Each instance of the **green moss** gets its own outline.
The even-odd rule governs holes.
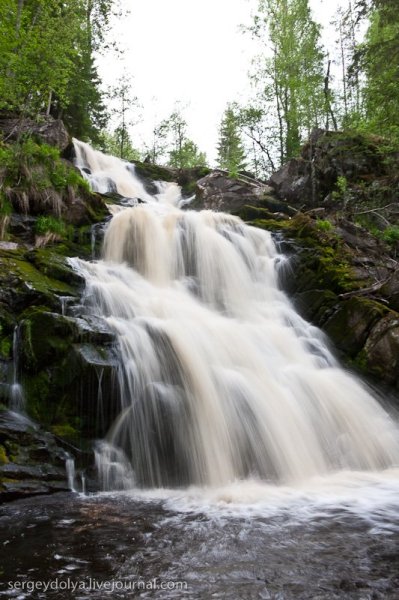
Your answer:
[[[352,366],[361,371],[365,373],[369,372],[368,371],[368,359],[367,354],[365,350],[362,350],[351,362]]]
[[[21,363],[28,372],[33,373],[46,367],[64,356],[72,341],[77,335],[77,331],[74,322],[60,315],[39,310],[32,310],[28,317],[23,319],[20,324],[21,350]]]
[[[70,285],[79,284],[81,280],[74,270],[68,265],[64,256],[60,256],[59,247],[58,245],[56,251],[47,247],[36,249],[30,254],[28,256],[30,260],[39,271],[51,279],[61,281]]]
[[[38,373],[40,374],[25,377],[23,382],[25,394],[27,399],[27,410],[31,417],[43,424],[47,425],[51,423],[53,418],[51,405],[48,399],[50,386],[49,383],[49,375],[45,372]]]
[[[9,459],[7,455],[6,450],[4,446],[0,444],[0,465],[8,464],[9,463]]]
[[[103,221],[108,215],[109,217],[109,212],[102,198],[100,199],[97,195],[92,197],[98,200],[96,203],[90,202],[85,202],[85,207],[88,214],[92,222],[97,223]]]
[[[248,225],[275,232],[279,231],[283,231],[290,232],[291,228],[291,223],[287,220],[278,220],[270,218],[271,219],[257,219],[249,221]]]
[[[79,431],[74,427],[68,423],[66,424],[55,425],[51,426],[51,432],[58,437],[65,439],[72,442],[76,442],[79,439],[80,435]]]
[[[270,211],[266,208],[258,207],[249,205],[245,205],[245,206],[239,209],[235,214],[245,221],[268,220],[274,220],[273,216]]]
[[[68,294],[73,291],[70,286],[63,282],[49,277],[42,273],[33,265],[28,260],[12,259],[6,259],[2,261],[2,267],[7,269],[9,273],[12,273],[33,290],[34,290],[48,297],[51,293]]]
[[[154,164],[135,161],[135,165],[136,173],[140,176],[144,178],[150,179],[154,181],[161,181],[172,182],[176,180],[176,176],[173,170],[168,169]]]
[[[370,331],[374,324],[386,314],[390,309],[376,301],[361,297],[355,296],[347,300],[340,302],[336,310],[326,324],[325,329],[327,333],[338,347],[351,357],[356,356],[361,350],[365,344]]]
[[[11,355],[12,345],[12,340],[10,336],[6,336],[8,337],[1,337],[0,340],[0,358],[6,360],[10,359]]]
[[[8,199],[6,197],[3,191],[0,190],[0,217],[4,217],[9,216],[12,212],[12,206]]]

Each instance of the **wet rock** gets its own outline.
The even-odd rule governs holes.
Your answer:
[[[42,430],[38,425],[24,415],[5,410],[0,412],[0,501],[7,501],[38,494],[47,494],[68,489],[66,480],[65,461],[68,455],[65,449],[60,446],[51,434]]]
[[[119,399],[114,385],[118,363],[118,359],[114,344],[114,335],[105,321],[90,315],[82,315],[77,318],[39,310],[31,310],[19,325],[19,363],[29,414],[48,427],[58,431],[59,435],[76,443],[81,438],[101,437],[106,433],[119,409]]]
[[[389,310],[378,302],[364,298],[358,297],[354,297],[339,303],[337,308],[334,313],[327,321],[324,326],[324,329],[334,342],[339,349],[345,352],[348,356],[353,357],[357,355],[362,349],[369,335],[372,328]]]
[[[388,299],[390,307],[394,310],[399,311],[399,270],[395,270],[390,276],[385,284],[381,289],[381,293]]]
[[[262,206],[265,199],[270,198],[271,188],[261,182],[242,176],[237,177],[237,179],[230,178],[224,171],[212,171],[210,174],[197,181],[198,192],[195,200],[190,206],[190,208],[230,212],[237,213],[244,205]]]
[[[379,321],[371,331],[366,343],[361,357],[366,364],[368,369],[388,384],[395,384],[399,389],[399,313],[391,311],[384,318]]]

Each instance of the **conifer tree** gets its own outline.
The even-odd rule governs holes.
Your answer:
[[[245,159],[246,153],[241,138],[238,118],[233,110],[232,106],[228,106],[222,118],[219,131],[218,154],[218,166],[222,169],[228,171],[230,176],[236,177],[240,171],[245,169]]]

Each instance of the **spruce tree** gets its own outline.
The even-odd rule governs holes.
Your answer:
[[[240,171],[245,169],[245,159],[246,155],[240,133],[238,119],[232,107],[228,106],[222,118],[219,131],[219,140],[217,148],[218,152],[218,166],[228,172],[231,177],[236,177]]]

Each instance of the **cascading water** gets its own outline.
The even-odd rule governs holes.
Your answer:
[[[399,436],[396,424],[362,384],[334,361],[322,332],[301,319],[277,284],[276,265],[281,259],[269,233],[246,225],[239,219],[222,213],[182,211],[177,208],[181,200],[177,186],[153,197],[148,195],[128,163],[100,154],[81,142],[75,144],[78,166],[85,169],[96,190],[100,179],[123,196],[139,197],[147,203],[115,213],[105,234],[103,261],[89,263],[74,258],[73,263],[86,279],[85,300],[96,314],[105,318],[117,335],[120,357],[118,376],[121,400],[120,414],[112,426],[107,439],[97,450],[96,461],[106,489],[124,489],[133,485],[141,487],[173,487],[186,485],[219,486],[249,478],[289,484],[340,470],[382,470],[399,464]]]

